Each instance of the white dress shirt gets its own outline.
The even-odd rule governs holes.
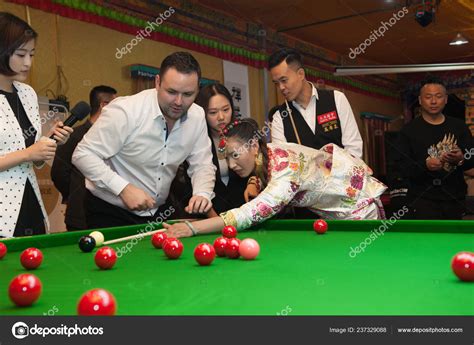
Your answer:
[[[363,142],[353,113],[350,105],[345,95],[341,91],[334,90],[336,109],[341,123],[342,141],[344,148],[356,157],[362,157],[363,149]],[[292,103],[301,114],[312,131],[315,134],[316,118],[315,120],[317,101],[319,99],[317,89],[312,84],[312,95],[308,106],[304,108],[294,100]],[[272,143],[285,143],[287,140],[284,134],[284,125],[279,111],[275,111],[272,123]]]
[[[214,198],[215,167],[212,162],[211,142],[208,135],[204,111],[199,105],[192,104],[186,115],[176,122],[166,139],[167,129],[166,121],[159,106],[156,89],[149,89],[134,95],[117,98],[106,106],[99,118],[87,133],[74,152],[72,161],[86,177],[86,187],[93,194],[111,204],[127,209],[119,195],[129,182],[142,189],[155,199],[157,206],[164,204],[168,196],[170,187],[179,166],[185,159],[189,164],[188,174],[191,178],[194,194],[210,199]],[[148,211],[133,211],[137,216],[150,216],[156,212],[156,208]]]
[[[227,187],[229,180],[229,170],[228,165],[226,159],[219,159],[218,162],[219,162],[219,166],[221,178],[221,180]]]

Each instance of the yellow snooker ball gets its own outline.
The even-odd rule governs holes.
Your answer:
[[[96,242],[96,246],[101,246],[104,242],[104,236],[101,232],[97,231],[92,231],[94,232],[91,232],[89,236],[90,236],[94,238]]]

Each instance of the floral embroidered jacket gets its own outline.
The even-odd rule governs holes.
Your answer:
[[[279,212],[287,205],[309,208],[323,218],[328,219],[373,219],[377,218],[375,209],[381,205],[378,198],[387,188],[383,183],[372,177],[372,170],[359,158],[353,156],[343,149],[333,144],[326,145],[319,150],[291,143],[269,144],[268,145],[269,162],[268,166],[269,180],[267,187],[254,199],[238,208],[220,214],[226,225],[233,225],[239,230],[249,227],[270,218]]]

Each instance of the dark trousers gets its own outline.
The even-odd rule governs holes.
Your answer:
[[[418,198],[412,202],[411,206],[412,212],[412,219],[423,220],[429,219],[432,220],[461,220],[465,212],[465,200],[432,200],[428,199]]]
[[[84,203],[87,225],[89,229],[92,229],[121,226],[143,224],[147,223],[148,221],[153,222],[172,219],[174,213],[173,211],[169,218],[164,217],[170,212],[164,212],[169,209],[169,205],[165,204],[160,206],[154,216],[142,217],[134,214],[124,209],[109,203],[95,196],[87,190]]]

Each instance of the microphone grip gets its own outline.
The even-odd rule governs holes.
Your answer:
[[[73,115],[71,115],[63,122],[63,126],[66,126],[71,127],[79,120]],[[55,140],[54,138],[54,134],[53,134],[48,138]]]
[[[78,120],[78,118],[77,118],[73,115],[70,116],[63,122],[64,126],[72,127]]]

